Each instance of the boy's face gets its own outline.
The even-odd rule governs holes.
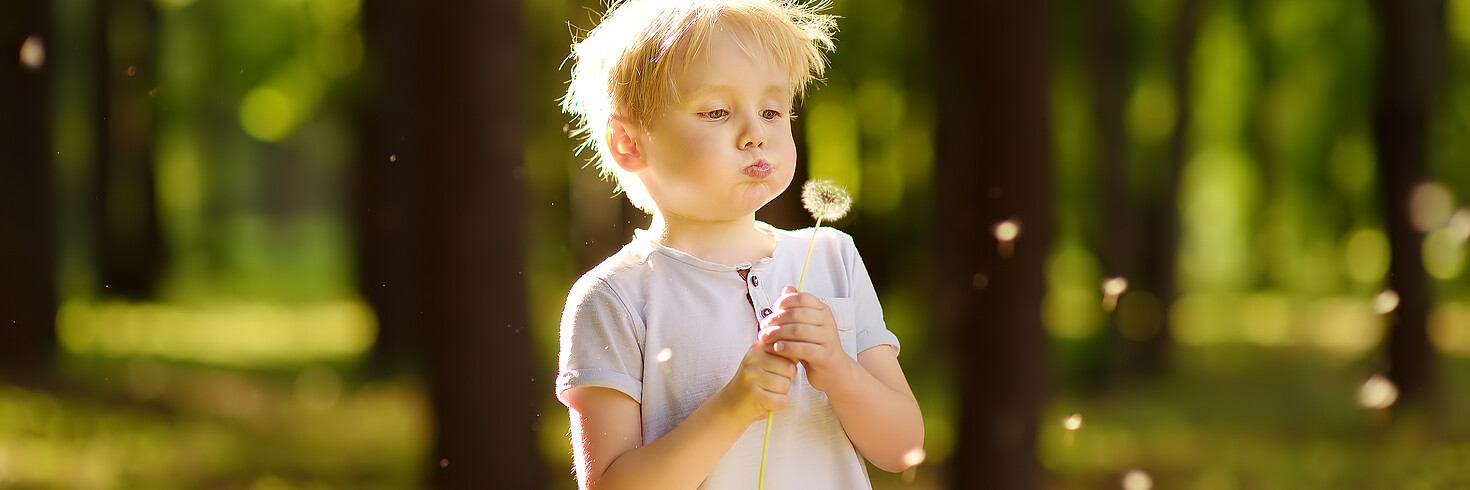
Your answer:
[[[765,50],[752,58],[737,45],[737,31],[717,27],[700,52],[690,60],[676,80],[681,99],[652,120],[646,130],[633,134],[647,168],[637,173],[662,213],[703,221],[733,220],[748,216],[785,190],[792,180],[797,155],[791,131],[792,95],[787,71]],[[742,39],[748,46],[754,43],[748,37]]]

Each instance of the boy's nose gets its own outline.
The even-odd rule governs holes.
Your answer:
[[[747,125],[745,130],[742,132],[738,146],[742,149],[763,148],[766,137],[766,131],[759,123],[753,123]]]

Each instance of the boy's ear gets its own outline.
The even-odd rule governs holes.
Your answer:
[[[608,146],[618,166],[627,172],[637,172],[647,168],[647,164],[643,157],[638,136],[642,136],[642,130],[622,116],[614,116],[609,119],[608,130]]]

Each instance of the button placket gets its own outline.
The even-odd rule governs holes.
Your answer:
[[[752,267],[750,270],[747,278],[748,290],[757,314],[757,322],[761,321],[772,314],[772,310],[769,306],[771,301],[760,287],[759,268]]]

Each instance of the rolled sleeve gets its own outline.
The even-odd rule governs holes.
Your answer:
[[[642,381],[642,328],[629,313],[625,304],[604,281],[593,279],[578,282],[569,295],[560,326],[559,370],[555,387],[555,395],[564,403],[563,395],[570,387],[591,386],[610,388],[626,394],[641,403]]]
[[[852,281],[850,294],[853,300],[855,316],[857,320],[856,345],[859,353],[872,347],[885,344],[894,346],[896,354],[901,347],[897,336],[887,329],[878,295],[863,261],[859,253],[848,237],[844,249],[848,252],[849,275]]]

